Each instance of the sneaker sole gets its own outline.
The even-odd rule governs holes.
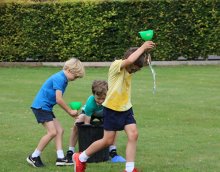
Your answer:
[[[36,167],[34,163],[27,157],[26,161],[31,165],[34,167]]]
[[[65,163],[65,165],[69,166],[74,165],[73,161],[72,163]]]
[[[56,166],[65,166],[67,164],[64,162],[56,162]]]

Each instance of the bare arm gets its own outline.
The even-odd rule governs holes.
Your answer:
[[[73,110],[68,107],[68,106],[65,102],[62,95],[62,91],[58,90],[56,90],[56,103],[63,109],[72,117],[77,117],[78,115],[78,111],[77,110]]]
[[[85,119],[84,123],[86,124],[90,124],[91,118],[91,117],[85,115]]]
[[[127,59],[123,60],[121,67],[122,68],[126,67],[134,63],[140,56],[142,54],[146,51],[148,51],[152,49],[155,45],[155,43],[151,41],[146,41],[146,43],[145,41],[143,45],[142,43],[142,46],[138,48],[135,52],[130,55]]]

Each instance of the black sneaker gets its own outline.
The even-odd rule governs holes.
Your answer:
[[[65,157],[63,158],[57,158],[56,162],[56,166],[65,166],[66,165],[66,161]]]
[[[109,155],[112,159],[113,158],[118,155],[116,149],[112,149],[109,153]]]
[[[35,167],[43,167],[44,165],[41,160],[40,156],[36,157],[32,158],[34,157],[31,157],[31,155],[29,155],[26,160],[29,164]]]
[[[65,157],[66,161],[66,165],[73,165],[73,162],[72,157],[73,153],[70,149],[69,152],[68,150]]]

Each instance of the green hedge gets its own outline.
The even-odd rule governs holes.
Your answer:
[[[40,3],[24,4],[12,3],[0,4],[0,61],[25,61],[30,58],[36,61],[64,61],[72,56],[76,57],[84,61],[111,61],[115,58],[120,58],[128,47],[141,45],[143,42],[140,38],[138,32],[142,30],[150,29],[154,29],[157,36],[153,39],[158,45],[156,49],[152,52],[154,60],[175,60],[179,57],[182,56],[190,60],[196,59],[199,57],[206,57],[211,54],[220,55],[220,26],[220,20],[219,16],[220,0],[170,0],[158,1],[146,0],[144,1],[123,1],[83,2],[61,3]]]

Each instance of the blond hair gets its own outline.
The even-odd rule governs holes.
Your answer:
[[[77,77],[81,78],[85,75],[85,71],[84,66],[80,60],[75,58],[72,58],[67,61],[65,63],[63,67],[63,70],[70,70],[71,72],[72,73],[76,75]]]

